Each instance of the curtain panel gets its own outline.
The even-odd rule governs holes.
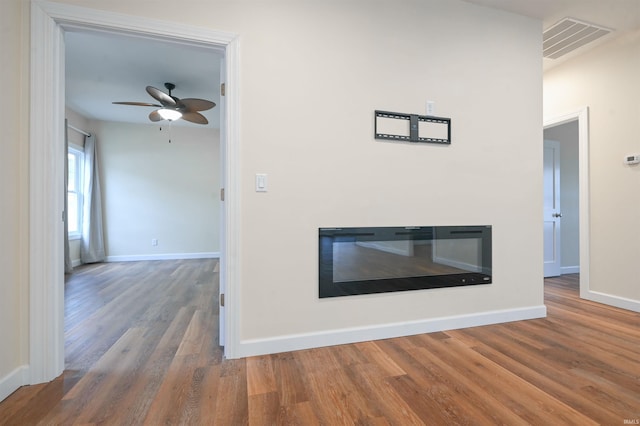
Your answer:
[[[85,138],[84,157],[83,195],[84,197],[82,221],[82,228],[80,252],[81,263],[92,263],[104,261],[106,257],[105,253],[103,229],[102,208],[101,193],[99,176],[97,143],[95,136],[92,135]]]

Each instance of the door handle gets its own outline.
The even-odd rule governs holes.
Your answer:
[[[556,218],[561,218],[563,216],[562,213],[554,213],[552,216]]]

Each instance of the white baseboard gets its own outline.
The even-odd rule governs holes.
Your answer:
[[[585,299],[604,304],[636,312],[640,312],[640,301],[636,300],[594,291],[588,290],[581,293],[581,297]]]
[[[138,261],[161,260],[197,259],[214,258],[220,258],[220,252],[203,252],[201,253],[181,253],[159,254],[129,255],[111,256],[107,256],[106,262],[115,262]]]
[[[80,259],[73,259],[72,261],[71,259],[72,267],[74,268],[81,265],[82,263]]]
[[[561,267],[561,275],[568,274],[573,274],[580,273],[580,267],[578,266],[563,266],[565,267]]]
[[[397,337],[478,326],[539,318],[543,318],[547,316],[546,306],[541,305],[524,308],[484,312],[473,314],[438,318],[366,327],[360,327],[322,332],[281,336],[272,338],[245,340],[240,342],[239,349],[239,357],[245,357],[306,349]]]
[[[29,367],[25,365],[15,369],[10,373],[4,377],[0,378],[0,401],[5,399],[21,386],[29,384]]]

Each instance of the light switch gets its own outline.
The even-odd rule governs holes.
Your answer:
[[[255,184],[256,192],[267,192],[267,174],[258,173],[257,175],[256,173]]]

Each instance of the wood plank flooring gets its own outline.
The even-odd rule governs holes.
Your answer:
[[[66,288],[66,371],[52,383],[22,387],[0,404],[0,425],[455,425],[459,424],[480,425],[637,424],[640,420],[640,314],[578,299],[578,275],[569,275],[544,281],[548,318],[496,325],[225,361],[217,342],[217,263],[214,259],[102,264],[82,267],[68,280]]]

